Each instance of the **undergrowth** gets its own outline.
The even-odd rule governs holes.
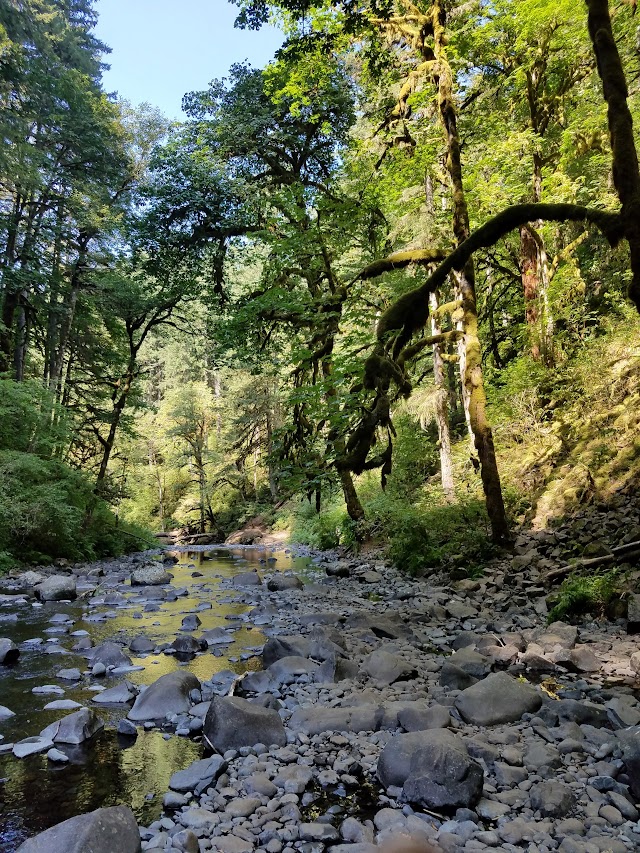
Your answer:
[[[610,604],[621,595],[623,586],[624,576],[619,570],[615,569],[599,575],[591,576],[572,575],[564,581],[553,597],[555,603],[548,615],[548,622],[559,621],[589,613],[594,615],[601,616],[605,614]]]

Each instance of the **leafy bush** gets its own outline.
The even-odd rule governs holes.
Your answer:
[[[575,575],[571,576],[564,581],[553,597],[555,604],[549,612],[548,621],[551,622],[590,613],[597,615],[604,614],[608,606],[621,595],[623,578],[619,570],[612,570],[603,574],[587,577]]]

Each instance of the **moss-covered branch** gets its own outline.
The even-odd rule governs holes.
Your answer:
[[[407,267],[412,264],[434,264],[443,261],[447,256],[447,251],[440,249],[418,249],[394,252],[385,258],[377,260],[366,267],[355,277],[354,281],[376,278],[386,272]]]
[[[444,260],[423,284],[402,296],[384,312],[378,323],[377,336],[381,341],[392,331],[402,330],[407,333],[416,331],[424,325],[428,316],[425,307],[429,294],[442,286],[451,272],[461,270],[478,249],[492,246],[511,231],[529,222],[539,220],[562,221],[587,221],[597,226],[613,247],[624,237],[624,229],[620,214],[571,204],[554,204],[532,203],[512,206],[504,210],[475,231],[454,250]]]

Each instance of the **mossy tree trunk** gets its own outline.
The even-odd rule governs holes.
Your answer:
[[[596,58],[598,72],[602,81],[604,97],[608,108],[608,121],[613,159],[613,177],[615,188],[622,206],[622,221],[624,235],[629,245],[632,276],[629,295],[640,312],[640,173],[633,131],[633,122],[627,101],[628,89],[625,74],[612,29],[608,0],[586,0],[589,32]]]
[[[455,278],[462,306],[462,325],[464,348],[464,372],[462,378],[468,399],[470,423],[480,464],[481,477],[494,541],[502,542],[510,538],[491,428],[486,411],[486,397],[483,384],[481,347],[478,332],[478,319],[475,288],[475,270],[471,258]],[[453,208],[453,230],[459,245],[470,236],[469,218],[463,183],[460,143],[457,126],[457,112],[453,89],[453,77],[446,53],[446,10],[441,0],[434,0],[432,7],[434,73],[438,88],[438,103],[440,119],[445,133],[447,145],[447,168],[452,184]]]
[[[438,431],[441,478],[442,488],[447,501],[452,501],[455,496],[452,458],[451,453],[451,443],[449,423],[448,400],[449,396],[447,386],[442,349],[443,344],[437,341],[433,345],[433,366],[434,382],[436,390],[436,401],[435,412]],[[440,327],[437,313],[438,299],[436,293],[431,293],[430,297],[431,319],[432,334],[434,338],[441,335],[442,331]]]

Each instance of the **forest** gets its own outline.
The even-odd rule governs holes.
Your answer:
[[[264,69],[236,63],[225,76],[183,96],[184,121],[169,121],[152,104],[132,105],[105,91],[102,77],[109,50],[93,34],[97,19],[94,0],[1,0],[0,16],[0,572],[21,563],[89,559],[147,547],[154,534],[178,529],[220,541],[239,528],[258,524],[316,548],[383,546],[397,567],[417,575],[439,565],[463,565],[469,573],[511,542],[518,527],[542,528],[580,507],[635,485],[639,471],[640,181],[634,129],[640,107],[640,31],[635,2],[547,0],[236,0],[238,28],[257,29],[272,21],[285,32],[284,46]]]

